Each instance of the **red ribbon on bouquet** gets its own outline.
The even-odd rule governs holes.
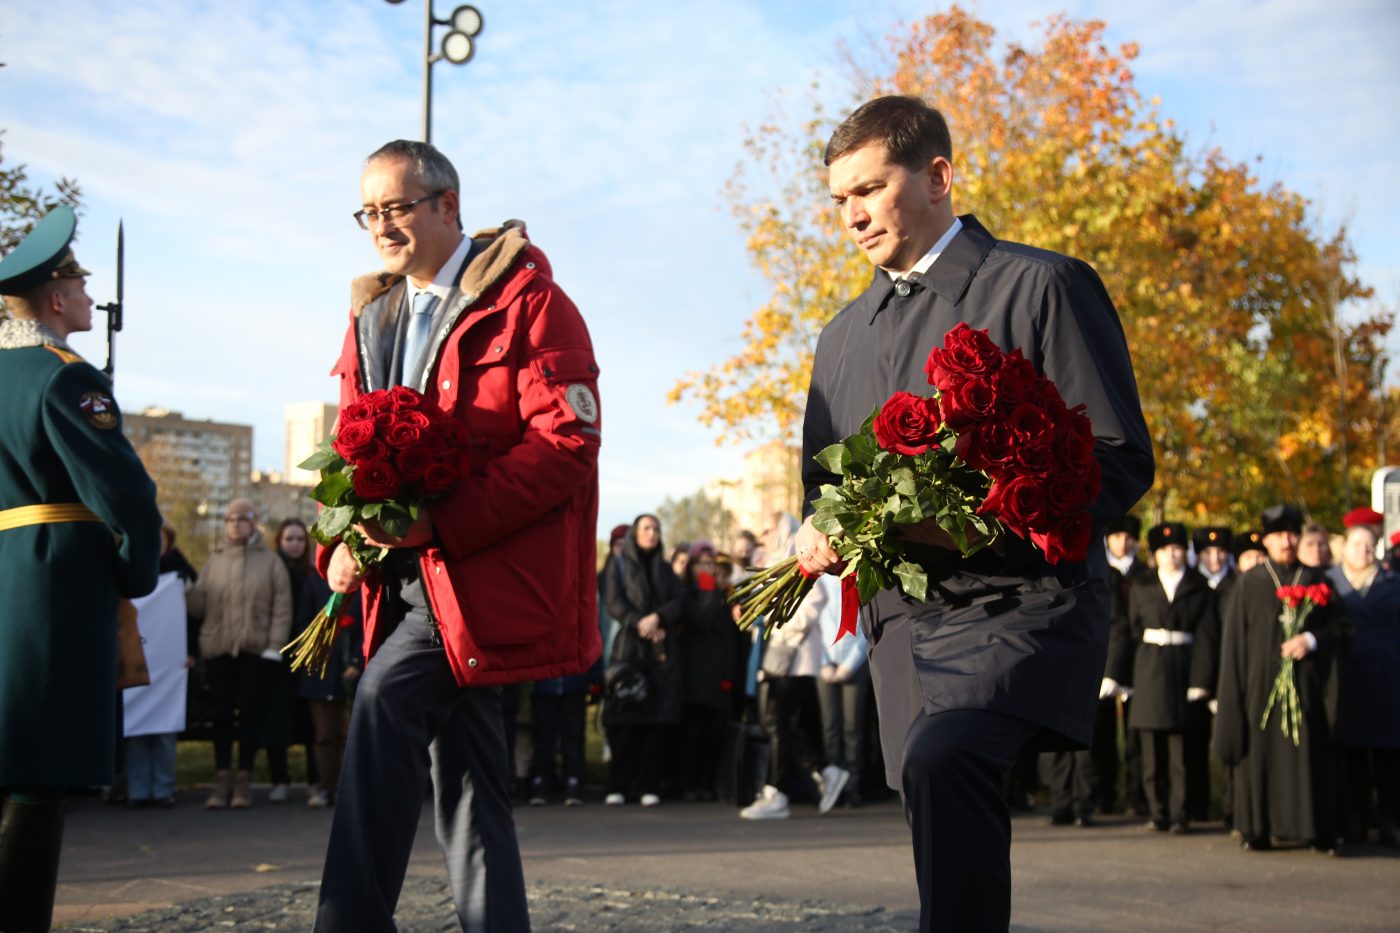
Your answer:
[[[841,578],[841,615],[838,633],[833,642],[835,644],[848,635],[855,635],[858,626],[860,603],[856,579],[854,574]],[[805,579],[816,581],[823,573],[811,573],[799,566],[799,571]]]

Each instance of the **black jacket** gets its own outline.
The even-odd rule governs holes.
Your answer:
[[[837,480],[812,459],[818,451],[857,431],[873,409],[899,390],[931,395],[924,368],[930,351],[960,322],[989,331],[990,339],[1004,350],[1021,349],[1028,360],[1055,383],[1067,405],[1085,404],[1096,438],[1095,453],[1102,467],[1102,491],[1091,509],[1097,524],[1127,512],[1152,484],[1153,456],[1121,323],[1097,274],[1081,260],[996,239],[968,214],[959,233],[907,296],[900,296],[884,271],[875,270],[870,287],[827,325],[818,341],[804,423],[802,471],[808,512],[822,485]],[[874,643],[880,626],[900,612],[914,616],[913,649],[925,712],[962,708],[988,708],[1034,722],[1081,746],[1089,741],[1107,650],[1109,604],[1103,548],[1091,547],[1087,564],[1049,567],[1031,546],[1012,536],[1003,557],[986,550],[965,561],[943,550],[926,556],[932,592],[928,604],[902,603],[896,593],[881,594],[867,620]]]
[[[1187,726],[1187,688],[1198,687],[1214,693],[1218,620],[1215,594],[1199,571],[1187,568],[1170,603],[1156,572],[1140,573],[1129,582],[1128,609],[1129,632],[1135,647],[1132,682],[1134,690],[1128,725],[1132,728],[1182,732]],[[1188,633],[1194,642],[1189,645],[1158,645],[1144,643],[1144,632],[1151,629]]]
[[[681,721],[683,701],[679,630],[684,604],[684,592],[659,546],[649,553],[640,551],[635,544],[635,529],[629,533],[622,553],[612,560],[604,582],[604,601],[609,614],[620,624],[612,645],[610,664],[628,663],[647,670],[652,690],[652,699],[647,709],[623,714],[605,705],[604,713],[609,723],[638,722],[672,723]],[[654,645],[640,636],[637,626],[641,619],[652,612],[659,614],[665,637],[661,645]]]

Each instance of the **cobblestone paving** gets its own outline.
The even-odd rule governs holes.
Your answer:
[[[797,901],[761,897],[725,898],[671,890],[636,891],[605,885],[529,884],[532,929],[537,933],[671,933],[675,931],[726,931],[742,933],[906,933],[917,925],[916,918],[873,908],[850,907],[807,900]],[[305,883],[276,886],[249,893],[209,898],[117,920],[60,927],[70,933],[219,933],[223,931],[310,930],[315,908],[317,884]],[[459,929],[445,881],[410,877],[405,884],[396,917],[399,933],[450,933]]]

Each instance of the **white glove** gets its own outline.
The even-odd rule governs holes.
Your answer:
[[[1120,691],[1121,687],[1113,678],[1108,677],[1104,677],[1101,682],[1098,699],[1105,700],[1114,696]]]
[[[1186,694],[1187,703],[1191,703],[1206,699],[1211,695],[1207,689],[1198,687],[1188,687]]]
[[[1214,698],[1209,700],[1208,707],[1212,715],[1218,715],[1219,700]]]
[[[1134,688],[1130,686],[1120,686],[1118,689],[1118,694],[1121,699],[1126,700],[1130,699],[1134,692]]]
[[[261,658],[269,661],[280,662],[284,661],[282,654],[277,650],[273,648],[268,648],[261,653]]]

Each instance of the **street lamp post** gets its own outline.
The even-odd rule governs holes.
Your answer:
[[[443,19],[436,17],[432,10],[432,0],[424,0],[425,41],[423,72],[422,123],[422,138],[424,142],[431,142],[432,65],[441,59],[455,65],[462,65],[471,60],[475,52],[475,39],[483,29],[484,21],[479,10],[471,5],[461,5],[455,8],[449,18]],[[433,50],[433,31],[435,26],[450,26],[449,31],[443,36],[438,53]],[[399,4],[405,0],[386,0],[392,4]]]

